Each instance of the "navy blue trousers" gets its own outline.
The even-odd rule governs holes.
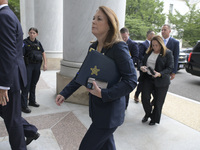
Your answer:
[[[79,150],[116,150],[113,134],[117,127],[113,128],[100,129],[98,128],[92,123],[90,127],[86,133],[80,145]]]
[[[24,132],[24,136],[27,138],[28,137],[32,137],[37,133],[38,129],[33,125],[28,122],[22,117],[22,123]]]
[[[20,92],[21,91],[11,91],[13,92],[8,91],[9,101],[6,106],[1,106],[0,104],[0,114],[3,119],[9,136],[9,140],[12,150],[26,150],[26,146],[25,142],[24,133],[22,122],[21,111]]]
[[[25,136],[26,137],[30,137],[34,136],[38,129],[33,125],[28,123],[25,119],[21,117],[21,106],[20,91],[18,90],[16,91],[11,91],[13,92],[8,91],[9,101],[6,106],[4,106],[0,105],[0,115],[3,119],[9,136],[9,140],[11,147],[12,150],[26,150]]]

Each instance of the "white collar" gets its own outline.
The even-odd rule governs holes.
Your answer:
[[[9,5],[7,4],[2,4],[1,6],[0,4],[0,9],[2,9],[4,7]]]

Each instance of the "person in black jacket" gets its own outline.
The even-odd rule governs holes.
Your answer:
[[[29,106],[38,107],[39,107],[39,105],[36,101],[35,91],[37,82],[38,82],[40,75],[40,70],[42,62],[44,60],[43,67],[44,72],[47,68],[46,60],[46,56],[43,48],[41,44],[36,38],[38,35],[38,31],[36,28],[32,27],[31,26],[28,33],[29,35],[30,36],[25,39],[24,40],[24,44],[23,48],[24,54],[24,60],[26,65],[27,75],[27,86],[22,88],[21,97],[22,102],[21,105],[22,105],[21,108],[22,112],[26,113],[30,113],[31,111],[28,107],[28,99],[29,101]],[[28,96],[29,93],[29,98]]]
[[[89,92],[89,114],[92,120],[92,123],[84,137],[80,145],[79,150],[116,150],[113,135],[118,126],[122,125],[124,121],[125,113],[125,104],[126,106],[125,96],[129,93],[136,87],[137,83],[137,79],[136,72],[134,67],[133,62],[129,54],[128,46],[122,39],[119,30],[119,23],[116,15],[113,10],[105,6],[100,6],[97,11],[93,18],[92,25],[92,32],[98,40],[88,48],[96,49],[99,53],[103,53],[108,57],[114,60],[120,73],[121,79],[112,86],[108,88],[99,88],[95,81],[92,82],[95,89],[87,89]],[[59,105],[81,86],[81,85],[75,82],[75,77],[60,93],[56,98],[56,104]]]
[[[130,37],[129,34],[129,30],[125,27],[124,27],[120,29],[120,31],[122,38],[126,43],[128,46],[130,53],[132,60],[133,58],[134,65],[137,65],[138,64],[139,56],[139,50],[137,42],[133,41]]]
[[[150,44],[151,39],[152,39],[155,34],[154,31],[149,30],[146,35],[146,37],[147,39],[143,42],[139,44],[139,62],[142,62],[144,56]],[[142,90],[142,81],[138,83],[136,91],[134,96],[134,100],[137,104],[139,101],[139,95]],[[140,63],[138,63],[138,68],[140,68]]]
[[[134,41],[131,39],[130,40],[129,34],[129,30],[125,27],[124,27],[120,29],[120,31],[122,38],[126,43],[128,46],[131,57],[133,61],[134,65],[138,65],[139,59],[139,51],[138,44]],[[129,94],[127,94],[126,97],[126,109],[127,109],[129,101]]]
[[[143,81],[142,96],[142,102],[145,113],[145,116],[143,117],[142,122],[146,122],[150,117],[151,119],[149,125],[155,125],[155,123],[159,123],[160,121],[162,109],[169,86],[170,82],[170,75],[174,67],[174,63],[173,56],[171,51],[167,49],[163,41],[162,37],[158,36],[154,36],[151,41],[150,46],[147,51],[142,62],[142,67],[141,65],[140,70],[143,72],[140,76],[139,80]],[[154,106],[151,105],[150,102],[152,91],[154,95]]]

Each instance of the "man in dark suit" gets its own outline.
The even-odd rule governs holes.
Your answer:
[[[171,80],[173,80],[175,77],[175,75],[178,69],[178,65],[179,51],[180,50],[179,45],[179,41],[178,41],[175,39],[171,37],[170,36],[171,29],[170,25],[166,24],[165,23],[162,27],[162,36],[165,44],[168,49],[172,51],[174,58],[174,68],[170,76],[171,76]]]
[[[147,30],[146,39],[146,40],[140,44],[139,45],[139,59],[141,62],[143,58],[145,54],[145,53],[148,48],[150,44],[151,39],[152,39],[155,34],[154,31],[150,30],[148,32]]]
[[[146,39],[146,40],[140,44],[139,45],[139,61],[142,62],[144,56],[146,51],[147,51],[148,48],[150,44],[151,39],[152,39],[155,34],[154,31],[149,30],[148,32],[147,30]],[[139,102],[139,98],[138,98],[140,93],[142,90],[142,80],[137,86],[137,88],[134,96],[134,100],[137,104]],[[141,65],[138,65],[138,69],[140,66]]]
[[[24,64],[22,48],[23,42],[23,34],[21,26],[17,18],[13,12],[12,12],[8,6],[8,0],[0,0],[0,115],[3,119],[9,135],[9,140],[12,150],[26,150],[26,144],[29,144],[33,140],[38,138],[39,134],[36,127],[30,124],[24,119],[21,116],[21,105],[20,90],[21,86],[25,86],[27,82],[26,71],[25,64]],[[24,135],[27,138],[25,143]]]
[[[137,42],[134,41],[130,39],[129,34],[129,30],[127,28],[123,27],[120,31],[122,38],[127,44],[130,52],[131,57],[133,60],[134,64],[137,64],[138,63],[139,55],[139,50]]]
[[[129,34],[129,30],[127,28],[123,27],[124,28],[121,28],[120,32],[123,40],[125,41],[128,46],[131,57],[133,60],[134,65],[138,65],[139,57],[139,51],[138,44],[134,41],[130,39]],[[129,99],[129,95],[130,94],[126,95],[126,108],[128,107]]]

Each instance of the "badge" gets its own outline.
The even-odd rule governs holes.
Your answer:
[[[95,68],[90,68],[91,72],[92,70],[91,75],[93,75],[93,74],[97,76],[98,76],[98,72],[101,70],[96,68],[98,67],[96,66],[93,67]]]

